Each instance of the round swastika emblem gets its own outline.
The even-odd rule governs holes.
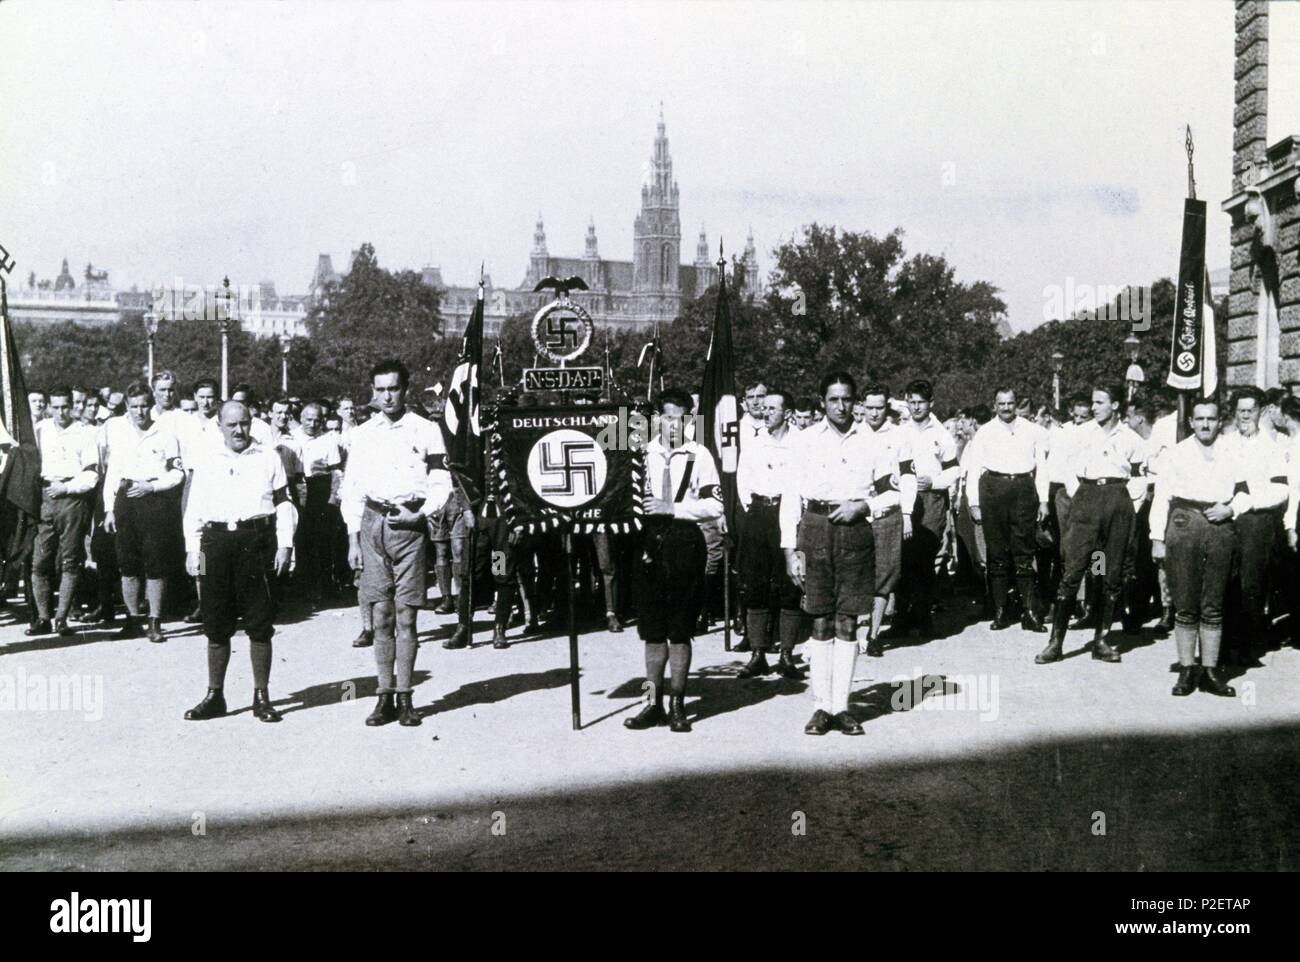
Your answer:
[[[556,363],[572,361],[581,356],[589,348],[594,332],[594,321],[582,306],[566,298],[554,301],[542,307],[535,315],[532,327],[532,338],[536,351]]]
[[[1185,373],[1192,371],[1196,365],[1196,357],[1190,352],[1185,351],[1179,354],[1176,361],[1176,366]]]
[[[527,472],[531,487],[546,502],[560,508],[577,508],[594,499],[604,488],[607,475],[607,464],[604,451],[592,436],[573,429],[557,429],[546,434],[535,443],[529,453],[527,461]]]

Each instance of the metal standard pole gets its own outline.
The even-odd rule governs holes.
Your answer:
[[[723,552],[722,565],[724,610],[723,614],[724,636],[724,651],[731,652],[730,600],[730,554],[727,534],[723,534]]]
[[[222,322],[221,331],[221,373],[222,399],[229,399],[228,356],[228,335],[227,326],[228,322]]]
[[[154,381],[154,371],[155,367],[154,352],[154,335],[150,333],[147,339],[148,347],[148,380],[151,386]]]
[[[565,532],[564,539],[566,561],[565,565],[567,585],[569,645],[571,708],[572,728],[576,731],[581,729],[578,639],[576,620],[576,606],[574,584],[574,552],[571,532]]]

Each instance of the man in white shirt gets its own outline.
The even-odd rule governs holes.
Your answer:
[[[745,409],[741,416],[739,431],[741,439],[741,448],[743,451],[744,444],[760,437],[765,431],[765,409],[764,400],[767,394],[767,387],[759,381],[747,388],[745,392]]]
[[[248,406],[252,417],[251,424],[251,436],[254,441],[264,446],[274,446],[274,436],[270,425],[258,416],[258,404],[257,399],[250,385],[241,382],[235,385],[230,392],[230,400],[237,400]]]
[[[139,638],[140,594],[142,577],[149,610],[147,636],[152,643],[166,641],[161,628],[164,582],[180,549],[180,524],[173,524],[176,496],[185,479],[177,437],[153,421],[154,394],[146,385],[137,383],[126,389],[127,412],[124,417],[113,418],[105,423],[106,466],[103,499],[105,509],[104,530],[115,535],[117,564],[122,577],[122,594],[129,614],[117,638]]]
[[[686,439],[684,421],[695,409],[689,394],[669,388],[657,398],[658,429],[645,451],[643,554],[640,567],[638,632],[645,645],[646,681],[651,699],[637,715],[624,721],[627,728],[639,731],[667,723],[673,732],[689,732],[691,728],[684,702],[692,653],[692,636],[703,604],[707,550],[700,524],[719,520],[723,514],[719,475],[711,453],[699,442]],[[669,713],[663,711],[664,667],[670,668]]]
[[[862,423],[890,452],[885,463],[879,466],[871,479],[874,494],[884,495],[892,491],[898,494],[898,502],[873,515],[871,521],[875,555],[875,589],[865,651],[870,657],[883,657],[884,650],[881,628],[889,599],[896,591],[900,583],[904,545],[913,535],[913,517],[917,496],[917,483],[911,450],[912,437],[889,419],[890,404],[889,389],[883,385],[869,385],[863,390],[861,404],[864,415]]]
[[[288,570],[294,536],[295,512],[289,501],[283,467],[274,452],[252,442],[250,434],[251,417],[245,404],[232,401],[222,405],[219,418],[224,444],[205,453],[194,467],[191,494],[186,506],[184,525],[189,575],[204,577],[202,616],[207,641],[208,685],[206,696],[185,715],[186,720],[205,720],[225,716],[224,682],[231,652],[231,639],[241,619],[249,640],[253,682],[252,714],[262,722],[278,722],[282,718],[269,699],[274,607],[267,578],[268,568],[277,574]]]
[[[847,735],[862,735],[862,726],[850,712],[848,704],[859,650],[856,636],[858,619],[872,611],[875,588],[875,549],[870,517],[899,503],[897,490],[877,494],[872,480],[890,472],[893,450],[868,428],[852,419],[852,409],[858,386],[851,374],[838,370],[823,377],[819,392],[825,407],[826,419],[798,435],[780,499],[781,542],[790,576],[803,590],[803,608],[812,618],[811,640],[807,644],[814,711],[804,733],[821,736],[835,729]]]
[[[793,660],[793,650],[800,638],[802,619],[799,590],[789,578],[780,544],[779,510],[781,490],[794,440],[788,421],[789,396],[784,390],[770,389],[764,400],[765,431],[741,449],[737,472],[737,496],[746,516],[739,535],[739,586],[747,617],[746,639],[752,647],[751,659],[738,673],[742,679],[764,675],[773,670],[784,678],[795,680],[805,677]],[[774,669],[768,665],[765,652],[772,647],[769,629],[774,620],[778,626],[780,657]]]
[[[915,379],[907,385],[906,399],[911,419],[900,426],[909,440],[918,493],[912,513],[912,533],[903,545],[903,578],[900,584],[901,603],[898,608],[896,621],[913,625],[924,635],[931,634],[936,575],[935,568],[936,558],[943,545],[951,502],[950,495],[958,481],[959,457],[957,443],[952,434],[932,412],[933,384],[926,379]]]
[[[1240,503],[1233,522],[1237,537],[1237,562],[1239,593],[1230,591],[1226,662],[1248,665],[1267,650],[1271,626],[1265,611],[1273,546],[1281,538],[1284,513],[1288,499],[1287,449],[1261,428],[1261,416],[1265,407],[1265,394],[1255,386],[1238,388],[1232,395],[1229,406],[1237,431],[1223,439],[1228,455],[1243,466],[1251,494]]]
[[[349,535],[349,562],[360,573],[358,601],[371,609],[379,700],[365,724],[374,727],[396,720],[407,728],[422,724],[413,704],[413,678],[417,649],[417,616],[426,596],[426,548],[428,517],[444,505],[451,485],[441,433],[433,424],[405,407],[410,373],[400,360],[388,360],[373,366],[370,376],[379,410],[365,425],[354,430],[341,490],[341,510]]]
[[[94,490],[99,479],[99,453],[95,435],[73,420],[72,391],[60,386],[49,393],[48,418],[37,423],[36,439],[40,450],[42,499],[40,516],[32,556],[32,586],[37,618],[25,633],[30,636],[56,633],[65,637],[76,635],[67,623],[85,560],[85,540],[92,519]],[[59,576],[58,606],[52,622],[53,582],[57,572]]]
[[[995,393],[995,417],[977,430],[964,455],[970,513],[974,523],[982,528],[986,544],[988,572],[994,615],[990,628],[999,631],[1013,624],[1006,607],[1013,574],[1024,604],[1021,628],[1035,632],[1043,630],[1035,595],[1033,560],[1036,544],[1035,525],[1048,517],[1047,436],[1041,427],[1016,415],[1016,390],[1006,386]]]
[[[1219,406],[1212,398],[1194,402],[1190,420],[1193,436],[1181,441],[1163,457],[1153,496],[1150,523],[1153,556],[1167,564],[1170,587],[1176,610],[1175,636],[1180,672],[1171,694],[1184,697],[1198,688],[1226,698],[1236,693],[1217,672],[1223,633],[1224,599],[1230,577],[1236,538],[1230,519],[1249,503],[1249,485],[1244,476],[1245,466],[1231,456],[1220,436]]]
[[[304,477],[296,545],[296,571],[301,585],[315,602],[334,597],[336,589],[333,579],[335,541],[342,524],[337,504],[337,493],[342,480],[343,454],[337,435],[324,431],[322,407],[318,402],[308,402],[302,409],[299,449]]]
[[[1144,449],[1144,471],[1150,482],[1153,491],[1159,475],[1162,461],[1166,453],[1171,450],[1177,442],[1178,421],[1176,412],[1171,402],[1158,397],[1153,403],[1155,417]],[[1159,635],[1166,636],[1173,632],[1175,623],[1175,612],[1169,588],[1166,566],[1161,561],[1155,561],[1163,612],[1154,629]]]
[[[1113,663],[1121,660],[1120,654],[1106,641],[1123,588],[1125,556],[1135,518],[1135,499],[1139,504],[1145,495],[1145,480],[1140,476],[1143,440],[1122,421],[1124,395],[1120,389],[1099,386],[1092,393],[1093,420],[1080,426],[1072,440],[1064,487],[1071,498],[1068,527],[1064,530],[1062,545],[1063,566],[1053,614],[1051,635],[1047,646],[1034,660],[1039,665],[1061,660],[1070,609],[1086,573],[1091,569],[1098,548],[1103,552],[1103,594],[1092,646],[1092,659]]]

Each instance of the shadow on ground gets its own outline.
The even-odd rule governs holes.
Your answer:
[[[482,800],[261,819],[225,826],[196,841],[186,825],[104,832],[84,831],[0,840],[0,869],[117,870],[617,869],[960,870],[1287,871],[1300,867],[1300,793],[1295,792],[1297,725],[1183,736],[1095,737],[1035,743],[975,756],[872,766],[867,738],[859,762],[823,767],[790,767],[630,779],[608,787]],[[526,687],[556,685],[558,673],[521,680]]]

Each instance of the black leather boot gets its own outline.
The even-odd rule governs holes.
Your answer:
[[[669,704],[669,727],[672,732],[681,733],[691,732],[692,728],[685,711],[684,704],[684,695],[670,695]]]
[[[357,648],[364,648],[373,646],[374,640],[374,634],[372,629],[363,629],[352,643],[352,647]]]
[[[39,618],[32,622],[29,628],[25,629],[24,634],[30,637],[49,635],[55,633],[51,619],[39,619]]]
[[[621,633],[623,630],[623,626],[616,613],[608,612],[606,616],[606,622],[607,630],[613,633]]]
[[[1163,608],[1162,615],[1154,627],[1156,632],[1163,636],[1166,636],[1173,632],[1175,623],[1175,610],[1173,606],[1167,606]]]
[[[762,676],[770,673],[772,668],[767,661],[764,650],[753,651],[747,664],[739,670],[738,677],[744,679]]]
[[[1142,613],[1139,609],[1138,594],[1135,583],[1131,581],[1124,585],[1122,594],[1121,623],[1123,633],[1127,635],[1140,635],[1142,626]]]
[[[205,696],[199,704],[185,713],[185,720],[207,720],[222,717],[227,714],[227,708],[222,690],[209,688]]]
[[[395,698],[398,722],[401,727],[416,727],[422,724],[421,718],[413,704],[413,692],[397,692]]]
[[[991,630],[998,631],[1009,627],[1014,623],[1014,619],[1010,616],[1008,607],[1004,598],[1003,600],[994,602],[994,616],[990,626]]]
[[[376,705],[371,714],[366,717],[365,724],[369,727],[377,727],[388,724],[397,719],[397,710],[395,704],[395,698],[393,692],[384,692],[379,694]]]
[[[636,730],[643,730],[662,725],[668,720],[659,701],[654,701],[646,704],[638,714],[624,720],[624,726],[629,729]]]
[[[870,657],[883,657],[885,650],[880,633],[868,638],[866,649],[866,654]]]
[[[153,643],[161,643],[166,641],[166,637],[162,630],[160,619],[152,617],[148,619],[146,635],[149,641]]]
[[[498,623],[494,628],[493,643],[493,649],[508,649],[510,646],[506,638],[505,627]]]
[[[1119,652],[1109,645],[1106,640],[1112,624],[1116,599],[1108,596],[1101,603],[1100,617],[1095,630],[1091,654],[1092,659],[1116,664],[1122,660]]]
[[[442,647],[449,650],[462,649],[469,646],[469,633],[464,625],[458,625],[453,634],[452,637],[442,643]]]
[[[1024,630],[1036,633],[1042,633],[1047,630],[1040,616],[1037,594],[1032,580],[1027,580],[1022,587],[1022,593],[1024,597],[1024,608],[1020,622],[1020,626]]]
[[[1200,665],[1180,665],[1178,679],[1171,691],[1172,696],[1189,696],[1197,687],[1200,671]]]
[[[123,626],[113,635],[114,639],[119,640],[135,639],[143,636],[137,617],[127,614],[124,620]]]
[[[793,652],[782,651],[778,661],[773,670],[779,676],[788,680],[803,680],[805,676],[804,671],[793,661]]]
[[[1236,693],[1235,688],[1227,683],[1222,677],[1218,667],[1202,667],[1199,678],[1199,686],[1201,690],[1207,693],[1221,697],[1235,697]]]
[[[1035,656],[1035,664],[1047,664],[1062,660],[1063,645],[1068,627],[1068,613],[1070,602],[1057,600],[1053,607],[1052,625],[1048,643],[1044,650]]]
[[[253,696],[252,712],[257,719],[264,722],[278,722],[282,720],[282,714],[272,706],[267,689],[254,689]]]

